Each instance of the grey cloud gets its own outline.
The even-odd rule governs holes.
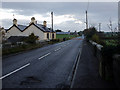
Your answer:
[[[44,2],[25,2],[21,3],[15,2],[17,3],[9,2],[6,2],[2,3],[2,8],[10,9],[23,10],[20,12],[16,12],[22,15],[29,16],[33,15],[34,14],[41,14],[45,17],[47,17],[46,13],[49,12],[53,11],[56,16],[61,15],[68,14],[72,14],[76,16],[74,17],[82,21],[83,22],[85,22],[85,11],[87,8],[87,4],[89,3],[84,2],[68,2],[64,3],[56,2],[57,3],[48,2],[42,3]],[[106,24],[109,23],[109,18],[111,17],[114,22],[116,22],[116,24],[114,24],[115,27],[117,23],[118,11],[117,3],[115,2],[105,2],[107,3],[103,2],[100,3],[96,2],[90,2],[89,4],[88,15],[89,22],[90,24],[95,23],[96,23],[97,26],[97,24],[102,22],[103,23],[102,25],[102,29],[107,30],[109,29],[107,28]],[[76,24],[73,22],[65,22],[67,23],[63,23],[59,25],[56,25],[55,28],[61,28],[65,30],[68,26],[68,30],[70,25],[73,31],[76,25],[77,30],[84,29],[84,26],[80,26]]]

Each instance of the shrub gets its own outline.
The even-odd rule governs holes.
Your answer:
[[[112,63],[112,59],[113,61],[112,57],[115,52],[116,47],[109,45],[111,46],[104,46],[101,51],[102,55],[105,60],[105,63]]]
[[[35,33],[31,33],[31,35],[29,35],[29,37],[24,40],[25,42],[31,44],[35,44],[38,39],[38,37],[33,34]]]
[[[97,43],[99,43],[100,40],[98,35],[96,34],[95,33],[92,37],[92,40]]]
[[[87,39],[93,38],[92,37],[93,35],[97,33],[97,31],[95,27],[90,27],[92,28],[86,29],[83,31]]]

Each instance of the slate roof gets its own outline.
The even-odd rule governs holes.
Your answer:
[[[14,26],[20,30],[22,32],[28,28],[29,26],[34,25],[38,28],[44,32],[52,32],[52,29],[49,28],[44,26],[45,25],[39,24],[35,24],[33,23],[28,26],[22,25],[16,25],[18,26],[14,25],[8,29],[7,28],[7,32],[9,30]]]
[[[28,26],[22,25],[18,25],[17,27],[22,31]]]
[[[56,34],[70,34],[70,32],[56,32]]]
[[[39,24],[35,24],[35,25],[45,32],[50,32],[52,31],[43,25]]]

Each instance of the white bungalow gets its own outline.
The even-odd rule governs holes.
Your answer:
[[[47,26],[47,22],[45,21],[43,21],[43,25],[41,24],[37,24],[37,22],[33,16],[31,19],[31,20],[30,24],[28,26],[22,25],[17,24],[17,20],[15,19],[13,20],[13,24],[8,30],[7,28],[6,34],[7,38],[11,37],[12,36],[28,36],[32,33],[34,33],[34,35],[39,37],[39,39],[38,37],[39,41],[46,40],[56,39],[56,33],[49,28]]]

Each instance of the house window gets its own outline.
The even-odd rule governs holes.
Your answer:
[[[54,39],[54,32],[52,35],[52,39]]]
[[[49,39],[49,33],[47,33],[47,39]]]

